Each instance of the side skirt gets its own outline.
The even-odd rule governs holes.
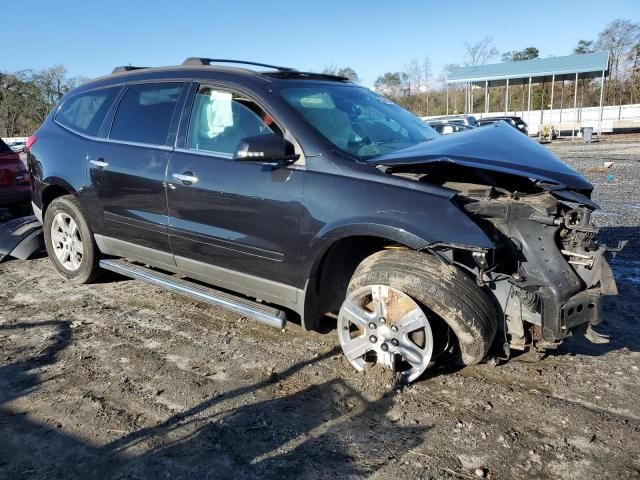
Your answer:
[[[295,287],[259,277],[174,255],[169,252],[164,252],[117,239],[96,234],[94,236],[98,247],[103,254],[126,258],[212,285],[239,293],[243,295],[285,307],[293,310],[302,316],[304,304],[304,291]]]
[[[150,268],[132,264],[125,260],[107,259],[100,261],[100,266],[105,269],[136,279],[144,281],[176,293],[207,303],[222,307],[276,328],[282,329],[286,321],[285,313],[279,309],[268,306],[240,297],[223,292],[183,279],[154,270]]]

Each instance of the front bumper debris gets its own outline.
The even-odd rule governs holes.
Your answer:
[[[567,201],[549,192],[535,195],[504,195],[472,201],[463,205],[466,210],[494,226],[494,237],[497,247],[493,272],[483,277],[503,308],[506,331],[509,335],[511,348],[523,349],[534,343],[552,345],[572,334],[584,334],[591,340],[599,343],[608,340],[591,329],[602,322],[602,306],[605,295],[617,295],[617,289],[611,269],[605,257],[621,250],[626,242],[620,242],[616,248],[596,243],[597,228],[591,221],[593,202],[585,198],[585,203]]]

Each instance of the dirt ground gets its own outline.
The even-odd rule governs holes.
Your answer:
[[[335,333],[306,332],[293,323],[282,332],[139,282],[112,276],[96,285],[75,286],[60,280],[47,258],[0,263],[0,479],[113,478],[336,478],[345,479],[420,478],[567,479],[640,478],[640,143],[606,140],[594,145],[557,142],[550,147],[591,179],[596,189],[594,197],[603,206],[598,218],[604,240],[629,239],[631,244],[612,261],[621,295],[607,303],[604,331],[612,335],[611,344],[597,346],[577,337],[539,361],[523,358],[459,369],[436,369],[409,387],[397,389],[388,375],[376,369],[359,375],[343,360]],[[601,168],[603,160],[616,162],[607,172]]]

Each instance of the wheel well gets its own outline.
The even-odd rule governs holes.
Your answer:
[[[327,314],[337,314],[344,299],[349,282],[357,266],[367,257],[376,252],[389,248],[409,248],[394,241],[383,238],[371,236],[354,236],[338,240],[329,247],[315,264],[309,279],[305,294],[304,319],[304,327],[308,329],[319,329],[322,318]]]
[[[46,210],[49,205],[54,199],[64,195],[71,193],[64,188],[58,185],[52,185],[47,187],[46,187],[42,194],[42,215],[44,216]]]

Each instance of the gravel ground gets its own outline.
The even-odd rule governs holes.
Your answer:
[[[550,148],[590,178],[602,210],[598,217],[604,240],[630,239],[630,245],[612,261],[621,294],[607,303],[604,329],[613,336],[611,344],[596,346],[576,337],[539,362],[529,358],[456,370],[436,369],[409,387],[397,391],[387,373],[376,369],[357,375],[342,358],[335,333],[306,332],[294,324],[282,332],[252,322],[225,311],[196,303],[141,283],[112,277],[96,285],[76,286],[61,281],[46,258],[24,262],[12,261],[0,265],[0,479],[103,478],[501,478],[640,478],[640,322],[637,315],[640,298],[640,146],[634,139],[617,142],[608,140],[590,145],[555,143]],[[615,162],[609,170],[601,172],[603,160]]]

